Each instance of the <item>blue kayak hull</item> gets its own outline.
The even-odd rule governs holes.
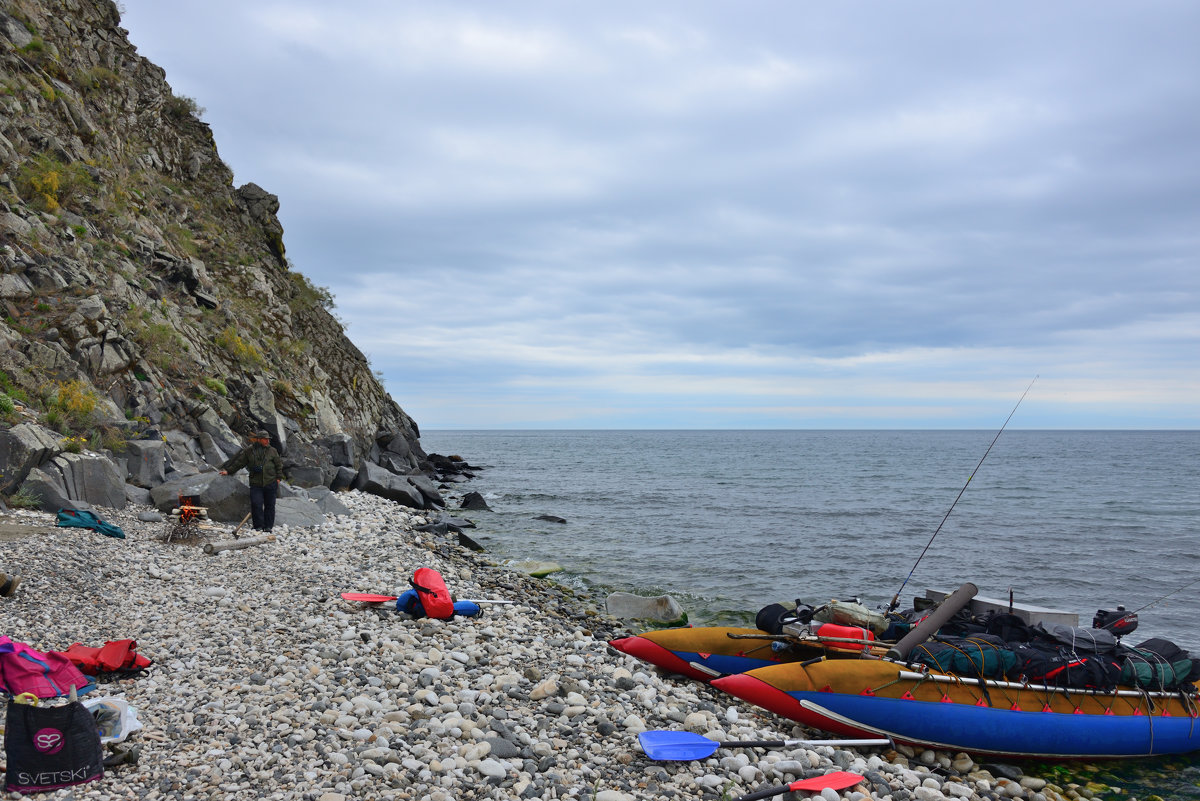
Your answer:
[[[1155,715],[1097,715],[1015,710],[991,707],[814,692],[790,693],[802,707],[828,722],[843,722],[870,733],[891,737],[896,741],[933,748],[994,755],[1051,758],[1121,758],[1184,753],[1200,750],[1200,724],[1195,717],[1163,717]]]
[[[1004,682],[987,682],[986,689],[978,681],[947,675],[915,674],[892,662],[864,661],[800,663],[763,668],[714,680],[712,686],[789,719],[839,735],[857,737],[889,737],[902,744],[987,755],[1049,759],[1127,758],[1200,752],[1200,695],[1193,689],[1185,693],[1146,693],[1124,689],[1110,692],[1068,691]]]

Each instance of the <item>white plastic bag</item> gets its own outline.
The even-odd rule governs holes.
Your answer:
[[[105,696],[81,701],[97,721],[101,736],[101,744],[123,742],[130,734],[144,728],[137,718],[136,709],[129,705],[124,699]]]

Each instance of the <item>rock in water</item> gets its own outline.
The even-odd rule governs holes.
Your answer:
[[[490,508],[481,494],[477,492],[469,492],[463,496],[460,508],[470,510],[490,510]]]
[[[542,578],[550,574],[563,571],[563,567],[557,563],[550,561],[527,560],[519,562],[509,563],[507,566],[511,569],[523,573],[532,577]]]
[[[654,620],[664,622],[675,622],[685,618],[684,609],[669,595],[650,597],[615,591],[606,598],[606,607],[608,614],[619,619]]]

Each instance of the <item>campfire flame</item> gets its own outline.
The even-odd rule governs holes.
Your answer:
[[[180,522],[186,524],[193,522],[199,517],[199,508],[193,504],[193,498],[182,496],[182,493],[179,497]]]

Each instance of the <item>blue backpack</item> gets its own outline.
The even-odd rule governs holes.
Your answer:
[[[124,539],[125,535],[121,527],[103,521],[93,513],[85,510],[65,509],[60,509],[57,514],[57,527],[75,527],[91,529],[110,537]]]

